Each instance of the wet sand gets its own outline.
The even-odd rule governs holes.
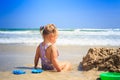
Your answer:
[[[81,80],[99,80],[99,74],[102,72],[98,71],[93,71],[95,70],[87,71],[82,71],[82,70],[79,65],[82,60],[83,56],[85,56],[86,55],[89,48],[92,47],[118,47],[116,46],[86,46],[70,45],[58,46],[59,54],[60,54],[59,59],[61,61],[68,61],[72,63],[73,69],[70,71],[66,72],[62,72],[44,71],[43,73],[37,74],[32,74],[31,71],[33,69],[34,61],[34,57],[37,45],[38,44],[33,45],[17,44],[0,44],[0,79],[3,80],[26,80],[24,79],[36,80],[40,79],[41,80],[62,80]],[[12,71],[16,69],[20,69],[26,71],[26,74],[20,75],[16,75],[12,74]],[[40,65],[40,62],[39,63]]]

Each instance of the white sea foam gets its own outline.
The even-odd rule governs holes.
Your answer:
[[[107,45],[120,46],[120,29],[76,29],[74,30],[60,30],[59,33],[58,39],[56,44],[61,45]],[[39,32],[39,30],[16,30],[18,31],[14,30],[10,31],[11,30],[5,30],[7,31],[0,30],[0,43],[6,44],[13,43],[17,43],[32,44],[39,44],[42,40],[42,38]]]

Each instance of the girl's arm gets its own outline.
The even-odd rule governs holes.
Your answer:
[[[40,46],[38,46],[36,50],[36,52],[34,60],[34,68],[37,68],[38,63],[40,56]]]
[[[53,65],[59,73],[60,71],[61,73],[61,69],[57,58],[58,57],[58,53],[56,48],[53,46],[52,47],[51,56],[51,60]]]

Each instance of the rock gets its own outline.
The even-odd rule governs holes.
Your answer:
[[[119,72],[120,72],[120,48],[90,48],[87,53],[85,57],[83,57],[83,59],[81,63],[82,67],[82,69],[86,71],[89,70],[96,68],[96,70],[106,71]]]

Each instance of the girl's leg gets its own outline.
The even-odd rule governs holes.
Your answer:
[[[72,69],[72,67],[70,63],[68,62],[61,62],[60,65],[61,63],[61,67],[63,71],[68,71]]]

